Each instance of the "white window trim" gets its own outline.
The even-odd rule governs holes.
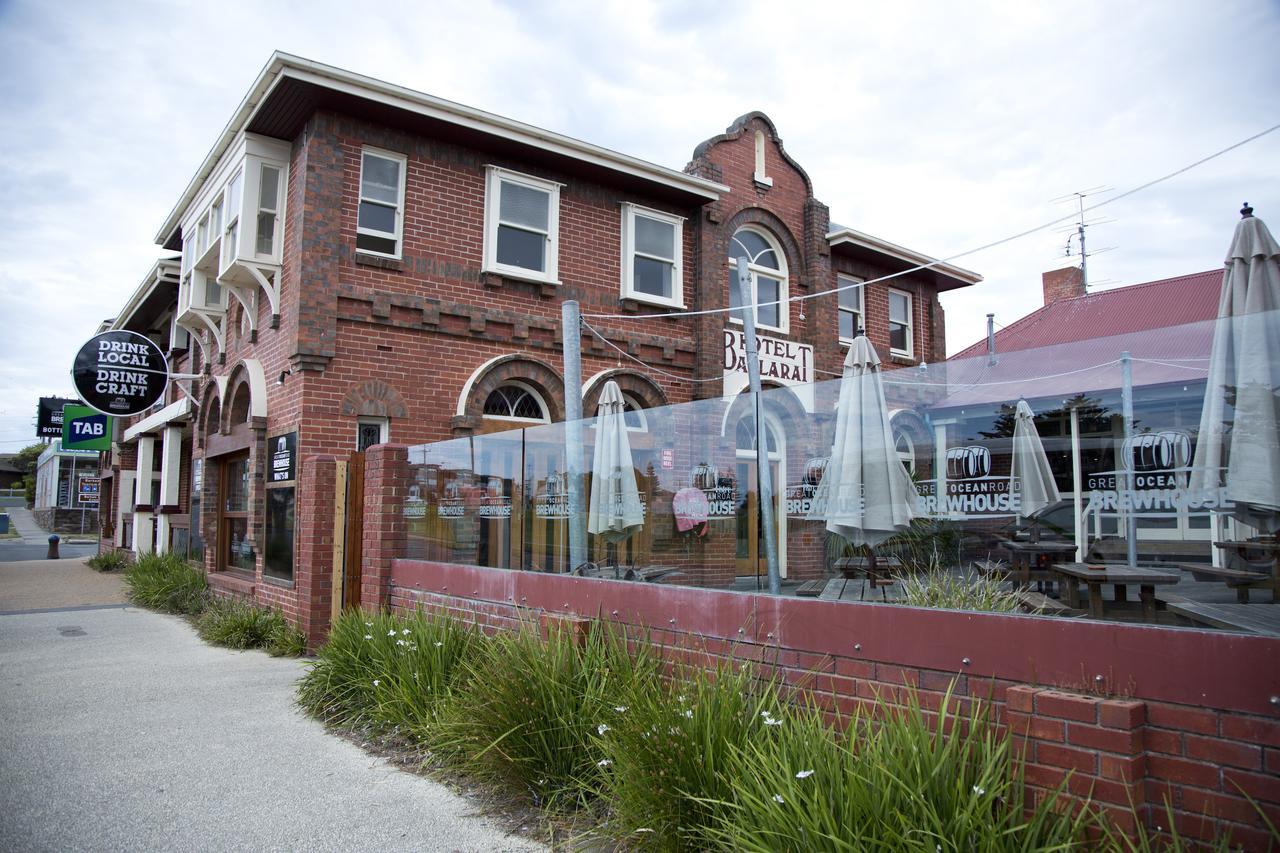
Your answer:
[[[622,206],[622,254],[621,258],[622,298],[669,307],[684,308],[682,282],[683,218],[630,203],[625,201]],[[637,216],[673,225],[673,248],[671,296],[666,298],[634,290],[634,259],[636,255],[663,262],[667,259],[638,252],[635,248],[635,220]]]
[[[375,425],[379,427],[380,431],[380,439],[377,443],[382,444],[386,443],[390,440],[389,431],[389,418],[385,417],[375,417],[368,416],[357,418],[356,439],[358,445],[361,426],[369,425]]]
[[[542,417],[538,419],[527,418],[509,415],[482,414],[482,419],[517,423],[536,424],[545,424],[551,422],[549,409],[541,394],[532,386],[519,380],[510,380],[502,383],[499,387],[513,386],[522,389],[530,395],[538,405],[542,413]]]
[[[399,182],[395,212],[395,224],[393,238],[396,244],[396,253],[386,253],[366,248],[357,248],[356,251],[365,254],[396,259],[401,259],[403,252],[403,239],[404,211],[406,195],[407,159],[405,155],[365,145],[361,150],[359,175],[357,185],[356,233],[386,239],[390,236],[389,232],[359,227],[359,206],[365,200],[362,193],[363,185],[363,169],[365,154],[397,162],[399,166]],[[369,199],[371,203],[386,206],[386,201]],[[281,179],[285,177],[282,172]]]
[[[906,320],[907,336],[907,350],[902,350],[891,347],[890,351],[892,355],[897,355],[910,358],[914,357],[914,296],[909,292],[890,288],[888,294],[899,294],[907,299],[907,316]],[[892,318],[892,300],[890,295],[888,315],[890,327],[895,322]]]
[[[486,165],[486,192],[483,257],[483,270],[515,278],[558,285],[559,203],[562,184],[508,170],[498,166]],[[501,181],[520,184],[549,194],[548,229],[545,261],[546,269],[542,272],[521,267],[504,265],[497,262],[497,239],[499,223]]]
[[[865,332],[866,324],[865,279],[841,273],[837,275],[837,290],[855,283],[859,286],[855,288],[858,298],[858,306],[857,311],[860,323],[855,326],[855,336],[859,325]],[[844,294],[838,291],[837,296],[838,320],[839,315],[849,310],[839,304],[839,298]],[[849,337],[839,336],[840,343],[845,346],[851,345],[854,339]],[[839,334],[839,322],[836,328]]]
[[[790,304],[789,300],[790,280],[786,257],[781,245],[772,234],[760,228],[744,226],[737,230],[747,230],[761,235],[771,247],[779,260],[780,270],[749,263],[750,304],[759,302],[756,287],[756,275],[761,274],[782,280],[778,302],[780,325],[773,326],[760,322],[758,311],[756,315],[756,329],[765,329],[785,334],[789,333]],[[729,255],[730,287],[736,287],[736,256]],[[743,321],[736,318],[730,312],[729,319],[732,324],[743,325]]]

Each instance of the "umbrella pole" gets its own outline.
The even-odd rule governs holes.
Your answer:
[[[1121,387],[1122,413],[1124,425],[1124,441],[1122,448],[1127,449],[1132,447],[1133,426],[1132,358],[1129,351],[1123,351],[1120,356],[1122,379]],[[1126,512],[1127,563],[1131,568],[1136,566],[1137,549],[1136,534],[1136,516],[1132,503],[1134,492],[1134,482],[1132,466],[1132,458],[1126,459],[1121,458],[1120,462],[1125,470],[1125,489],[1130,498],[1130,505]]]
[[[1079,405],[1072,405],[1070,412],[1071,446],[1072,452],[1072,474],[1074,497],[1074,531],[1076,546],[1076,562],[1084,562],[1087,545],[1085,540],[1086,530],[1083,513],[1082,471],[1079,416]]]
[[[755,409],[757,456],[757,474],[760,498],[760,508],[764,533],[769,590],[770,594],[780,594],[780,573],[777,548],[772,487],[768,456],[766,427],[760,407],[761,397],[761,382],[755,331],[756,294],[749,293],[749,261],[744,255],[737,258],[737,283],[744,324],[744,340],[751,392]]]

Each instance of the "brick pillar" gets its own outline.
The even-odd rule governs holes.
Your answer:
[[[155,442],[154,436],[144,435],[137,439],[133,532],[133,541],[129,544],[137,556],[153,551],[153,533],[152,476]]]
[[[315,648],[324,640],[329,628],[335,591],[333,582],[335,529],[336,478],[337,458],[333,456],[311,456],[301,461],[295,505],[298,547],[295,556],[294,578],[298,604],[298,628],[307,635],[309,648]]]
[[[1045,305],[1060,300],[1078,297],[1086,294],[1082,270],[1078,267],[1072,266],[1045,272],[1042,275],[1042,285]]]
[[[390,575],[392,559],[406,557],[407,531],[403,510],[410,478],[407,445],[383,444],[371,448],[366,452],[361,602],[367,609],[384,608],[390,606]]]
[[[1116,826],[1132,830],[1133,813],[1145,817],[1146,759],[1144,740],[1147,707],[1143,702],[1073,694],[1057,690],[1023,686],[1009,687],[1006,696],[1007,721],[1016,754],[1023,758],[1027,785],[1033,796],[1043,796],[1067,779],[1067,792],[1078,797],[1090,797],[1096,807],[1107,811]]]

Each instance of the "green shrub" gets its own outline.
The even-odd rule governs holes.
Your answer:
[[[141,607],[182,615],[197,615],[203,611],[207,601],[207,585],[204,573],[180,556],[173,554],[158,555],[153,553],[141,554],[125,571],[124,578],[130,600]]]
[[[302,631],[292,626],[282,617],[270,632],[264,645],[264,649],[273,657],[299,657],[305,655],[307,650],[307,637]]]
[[[784,704],[776,681],[759,681],[753,668],[744,664],[735,669],[727,664],[712,672],[692,667],[679,670],[670,682],[653,677],[638,683],[621,706],[612,708],[603,744],[609,771],[604,781],[608,802],[614,813],[615,834],[642,848],[669,850],[705,848],[710,842],[706,835],[738,784],[732,760],[736,752],[757,739],[768,737],[783,713]]]
[[[1014,612],[1020,607],[1020,599],[1017,592],[1003,589],[1003,581],[999,576],[982,574],[972,571],[953,574],[935,564],[920,574],[910,574],[899,577],[903,603],[921,607],[1000,612]]]
[[[779,712],[780,725],[769,732],[735,745],[725,773],[733,780],[732,794],[712,813],[717,821],[708,834],[721,846],[739,851],[851,851],[855,850],[990,851],[1082,849],[1088,827],[1102,828],[1093,810],[1081,808],[1072,815],[1058,812],[1050,795],[1024,815],[1024,785],[1007,736],[998,731],[981,705],[968,713],[957,713],[948,695],[935,719],[929,719],[912,697],[905,709],[876,703],[875,720],[855,718],[847,728],[837,729],[816,709],[787,709]]]
[[[100,572],[107,572],[116,571],[125,568],[128,564],[126,559],[119,551],[105,551],[97,554],[87,560],[86,564],[91,568]]]
[[[288,625],[278,611],[264,609],[242,599],[212,598],[197,620],[196,627],[201,638],[212,644],[234,649],[251,649],[264,647],[274,634]]]
[[[435,725],[438,705],[449,693],[461,672],[461,663],[470,657],[481,641],[481,636],[471,625],[445,617],[416,613],[406,618],[349,610],[334,621],[327,642],[317,652],[317,659],[299,685],[299,703],[307,712],[329,723],[341,726],[368,726],[380,731],[399,727],[408,734],[425,736]]]
[[[440,743],[457,763],[484,778],[530,792],[536,801],[551,810],[586,804],[598,795],[609,764],[604,742],[638,684],[657,681],[659,668],[644,644],[631,651],[624,636],[598,624],[585,638],[570,630],[555,630],[544,640],[535,626],[490,638],[464,666],[465,688],[454,693],[441,714]]]

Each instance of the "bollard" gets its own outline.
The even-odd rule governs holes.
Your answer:
[[[47,559],[59,559],[59,547],[60,537],[56,534],[51,534],[48,538],[48,546]]]

